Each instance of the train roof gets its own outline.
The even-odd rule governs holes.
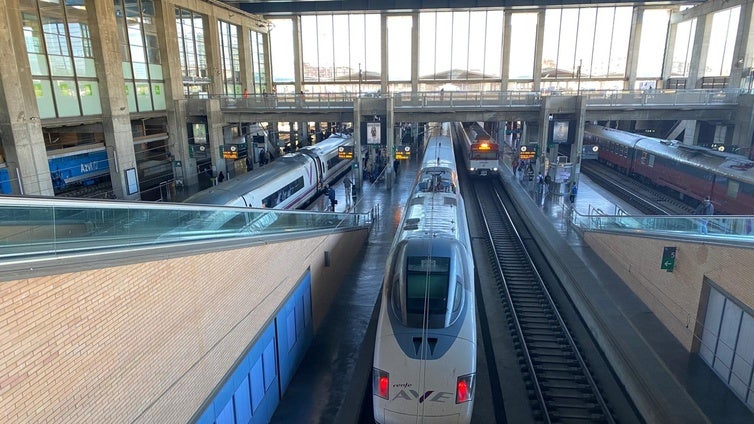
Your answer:
[[[292,169],[296,169],[307,164],[310,159],[304,155],[296,154],[289,154],[275,160],[260,168],[258,168],[217,185],[196,193],[185,200],[186,203],[225,205],[235,202],[240,197],[244,195],[254,188],[268,184],[283,176]]]
[[[676,140],[666,140],[644,136],[591,124],[587,124],[584,131],[623,145],[683,164],[745,182],[754,183],[754,162],[743,156],[726,152],[722,152],[704,147],[684,144]]]
[[[671,141],[652,138],[642,138],[636,144],[636,148],[649,153],[704,170],[711,171],[727,177],[754,183],[754,162],[743,156],[725,152],[721,152],[707,148],[698,146],[686,145],[677,141]]]

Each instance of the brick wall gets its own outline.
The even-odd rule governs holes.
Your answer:
[[[722,289],[749,307],[754,309],[754,278],[754,256],[752,249],[730,247],[699,243],[686,243],[677,241],[591,232],[586,232],[584,238],[590,246],[631,288],[687,349],[691,350],[704,316],[700,314],[700,302],[705,303],[707,298],[702,298],[702,287],[705,276]],[[663,248],[667,246],[677,246],[675,267],[672,273],[660,268]]]
[[[311,269],[315,332],[339,287],[343,276],[364,242],[366,230],[166,259],[119,265],[101,264],[99,269],[0,282],[0,422],[56,422],[77,423],[186,422],[208,396],[259,331],[266,325],[307,269]],[[332,267],[324,267],[324,250],[330,251]]]

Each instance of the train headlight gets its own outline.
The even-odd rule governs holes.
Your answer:
[[[473,400],[474,392],[474,386],[475,374],[468,374],[457,378],[456,397],[456,403],[458,404],[468,402]]]
[[[377,368],[373,368],[373,394],[385,399],[389,399],[389,373],[388,373]]]

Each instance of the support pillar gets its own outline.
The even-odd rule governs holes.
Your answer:
[[[3,145],[8,174],[13,194],[38,195],[50,196],[54,195],[37,103],[32,82],[29,76],[30,72],[17,0],[8,0],[0,4],[0,58],[0,104],[0,139]]]
[[[386,122],[387,150],[385,155],[386,165],[386,189],[392,189],[392,183],[395,177],[394,173],[393,162],[395,159],[394,151],[395,141],[394,143],[395,138],[394,107],[394,99],[392,95],[389,95],[386,100],[386,113],[387,117]]]

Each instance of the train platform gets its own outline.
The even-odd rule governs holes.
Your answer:
[[[581,290],[589,294],[589,301],[601,315],[596,318],[611,329],[610,334],[601,336],[621,342],[620,354],[639,367],[646,385],[659,395],[657,407],[660,422],[754,423],[754,416],[732,393],[697,355],[688,353],[685,349],[607,265],[584,243],[579,234],[570,224],[568,197],[546,192],[538,193],[536,183],[514,176],[509,170],[502,177],[507,188],[534,221],[543,238],[563,261],[569,261],[571,274],[578,277]],[[362,410],[364,397],[369,391],[372,351],[372,343],[364,343],[374,337],[378,302],[386,259],[418,166],[417,158],[401,163],[398,175],[388,190],[384,179],[373,183],[364,180],[360,189],[355,187],[352,202],[347,201],[342,178],[333,185],[338,203],[335,211],[378,212],[369,239],[344,279],[341,289],[271,420],[275,423],[303,422],[314,423],[346,423],[369,422],[372,412]],[[579,214],[640,215],[638,211],[581,175],[574,208]],[[309,205],[308,210],[326,211],[329,202],[324,195]]]
[[[558,255],[561,262],[569,264],[569,272],[577,278],[581,293],[589,293],[584,300],[591,304],[593,312],[599,316],[593,317],[609,329],[611,333],[598,336],[619,343],[621,355],[630,363],[638,367],[639,376],[655,397],[658,422],[754,423],[754,415],[723,383],[698,355],[689,353],[630,289],[590,248],[570,224],[570,202],[568,196],[537,192],[536,184],[513,174],[508,170],[503,179],[507,189],[528,209],[528,215],[534,222],[543,238]],[[579,178],[579,186],[573,209],[581,214],[630,215],[642,215],[639,211],[605,190],[582,174]]]
[[[372,343],[363,342],[375,336],[376,328],[377,301],[380,293],[386,260],[398,224],[418,168],[418,158],[402,163],[397,176],[388,190],[384,179],[372,183],[366,180],[360,189],[354,188],[355,195],[351,202],[347,202],[342,178],[333,185],[338,202],[335,211],[367,212],[374,209],[377,214],[368,241],[344,278],[340,291],[312,342],[310,347],[272,418],[271,423],[354,423],[362,421],[361,412],[362,401],[367,390],[372,366]],[[306,209],[323,211],[329,203],[325,196],[321,196]]]

